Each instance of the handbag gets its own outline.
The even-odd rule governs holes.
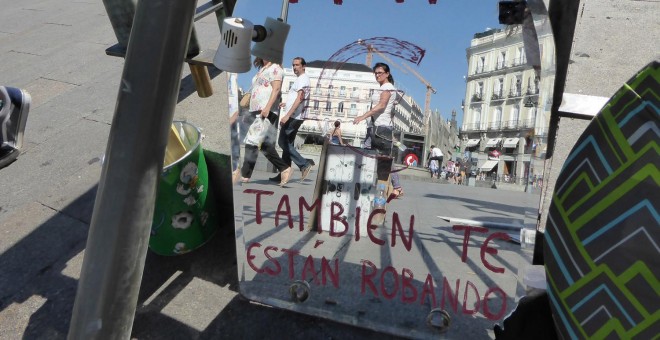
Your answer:
[[[271,112],[268,117],[269,118],[264,118],[258,115],[251,124],[247,132],[244,142],[246,144],[261,147],[262,143],[268,139],[270,139],[273,143],[276,139],[277,133],[277,129],[276,125],[278,116]]]
[[[239,105],[242,108],[248,108],[250,103],[251,94],[252,93],[248,92],[244,94],[243,95],[240,100]]]

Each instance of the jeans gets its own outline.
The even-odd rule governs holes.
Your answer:
[[[282,150],[282,159],[284,163],[290,166],[292,161],[302,170],[309,166],[307,161],[295,148],[294,142],[298,131],[304,120],[293,119],[289,119],[281,128],[278,140],[278,144]]]

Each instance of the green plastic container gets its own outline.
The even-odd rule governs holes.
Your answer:
[[[209,185],[207,165],[205,161],[201,144],[201,131],[191,123],[175,121],[174,124],[180,135],[183,143],[188,151],[185,155],[163,169],[160,180],[157,195],[149,245],[150,249],[157,254],[169,256],[184,254],[198,248],[208,241],[218,229],[217,219],[214,212],[214,202]]]

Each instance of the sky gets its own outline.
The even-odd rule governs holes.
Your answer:
[[[498,0],[438,0],[436,5],[430,5],[427,0],[406,0],[400,4],[392,0],[344,0],[342,5],[335,5],[333,0],[300,0],[294,4],[289,4],[287,23],[291,26],[284,52],[283,66],[290,68],[291,58],[302,55],[308,62],[315,60],[327,60],[341,48],[360,39],[379,37],[389,37],[409,42],[425,50],[425,56],[418,65],[390,56],[396,63],[406,63],[413,68],[436,89],[437,93],[431,95],[431,109],[439,111],[443,119],[450,119],[452,109],[456,110],[459,123],[462,119],[461,101],[465,98],[465,77],[467,73],[466,51],[474,34],[492,28],[500,28],[498,21]],[[246,19],[255,24],[264,24],[266,17],[278,18],[281,14],[282,0],[238,0],[232,16]],[[390,65],[396,86],[405,90],[423,108],[426,92],[426,86],[412,74],[405,74],[397,67]],[[256,71],[239,75],[239,85],[245,89],[249,88],[251,79]],[[354,56],[349,62],[365,63],[366,54]],[[373,63],[385,60],[374,54]]]

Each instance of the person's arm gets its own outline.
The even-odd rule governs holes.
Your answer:
[[[282,117],[281,116],[280,123],[281,125],[285,124],[288,120],[293,114],[296,110],[299,105],[303,102],[304,98],[304,89],[301,89],[297,91],[297,95],[295,100],[288,112]]]
[[[391,96],[390,90],[385,90],[381,92],[378,104],[364,114],[355,118],[353,122],[355,125],[362,121],[376,114],[384,112],[384,111]]]
[[[229,121],[230,125],[234,124],[237,120],[238,119],[238,115],[239,111],[237,110],[238,111],[234,111],[234,112],[230,117]]]
[[[277,99],[277,96],[279,96],[282,81],[280,80],[275,80],[270,83],[272,90],[269,100],[264,108],[262,108],[261,115],[263,118],[267,118],[269,114],[271,106],[274,104]]]

